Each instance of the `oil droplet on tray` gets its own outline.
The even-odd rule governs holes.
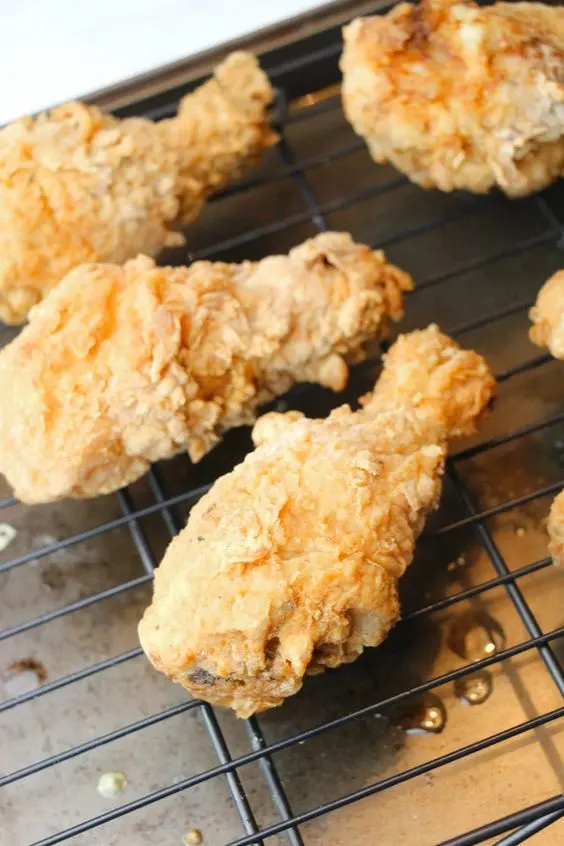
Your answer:
[[[484,612],[467,611],[457,616],[450,624],[447,640],[449,648],[463,659],[474,662],[495,655],[505,647],[506,641],[505,634],[499,623],[492,617]]]
[[[447,566],[447,572],[453,572],[460,569],[465,567],[466,563],[465,555],[459,555],[456,559],[450,562]]]
[[[425,695],[415,701],[402,712],[398,722],[400,727],[409,735],[432,734],[440,734],[446,725],[446,710],[442,701],[438,696],[432,695]]]
[[[124,773],[117,771],[111,771],[102,774],[99,779],[97,787],[98,792],[105,798],[112,798],[124,791],[127,786],[127,779]]]
[[[493,689],[493,682],[491,674],[485,670],[455,680],[454,689],[456,697],[465,704],[473,706],[483,704],[490,696]]]
[[[198,846],[203,842],[203,837],[201,831],[195,828],[191,828],[184,833],[183,839],[183,843],[187,846]]]

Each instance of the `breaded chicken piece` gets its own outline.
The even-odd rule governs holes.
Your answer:
[[[497,186],[513,198],[541,189],[561,175],[564,165],[564,9],[537,3],[496,3],[485,8],[467,0],[425,0],[417,5],[401,3],[384,16],[357,19],[344,29],[344,50],[342,58],[344,112],[358,134],[366,140],[372,157],[379,163],[390,162],[419,186],[447,191],[463,189],[482,194]]]
[[[559,565],[564,565],[564,490],[553,501],[549,514],[547,525],[550,540],[549,547],[549,551],[555,563]]]
[[[232,54],[216,69],[214,76],[182,101],[178,117],[157,123],[141,118],[116,119],[95,107],[77,103],[63,105],[35,118],[23,118],[0,131],[0,319],[8,323],[22,323],[33,306],[73,268],[86,261],[122,262],[141,253],[154,256],[165,246],[183,242],[176,229],[195,217],[208,196],[245,171],[276,138],[267,123],[266,110],[272,96],[271,85],[252,54],[240,52]]]
[[[172,542],[155,574],[154,599],[139,625],[140,642],[153,665],[206,701],[231,708],[242,718],[277,705],[302,687],[304,675],[355,660],[365,647],[378,645],[399,617],[397,581],[412,560],[414,545],[429,511],[437,506],[449,436],[473,432],[475,419],[494,392],[495,382],[484,360],[474,352],[465,352],[433,327],[401,337],[386,356],[383,376],[360,412],[343,405],[324,420],[308,420],[297,413],[264,415],[255,426],[254,439],[258,447],[234,471],[218,480],[192,510],[186,527]]]
[[[385,261],[384,254],[354,243],[348,234],[324,233],[282,255],[240,264],[197,262],[190,267],[156,267],[152,259],[141,256],[122,265],[86,264],[72,271],[32,313],[31,320],[18,337],[0,353],[0,392],[4,408],[0,420],[0,468],[21,500],[31,503],[108,493],[139,478],[152,463],[187,449],[193,461],[199,460],[229,428],[253,422],[257,407],[289,389],[296,381],[314,381],[338,391],[346,385],[349,363],[361,359],[365,343],[384,334],[392,321],[402,317],[402,294],[411,287],[410,277]]]
[[[538,293],[536,303],[528,314],[533,324],[529,331],[529,335],[532,341],[539,346],[548,348],[550,352],[555,358],[564,359],[564,269],[555,273],[542,287]]]
[[[533,324],[529,331],[530,339],[539,346],[548,348],[551,354],[556,358],[564,360],[564,270],[555,273],[543,286],[539,292],[536,302],[529,314]],[[549,515],[547,526],[550,539],[549,550],[556,563],[564,564],[564,491],[554,499]]]

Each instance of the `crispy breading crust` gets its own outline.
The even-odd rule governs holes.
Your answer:
[[[559,565],[564,565],[564,490],[554,500],[551,507],[547,523],[547,527],[550,539],[549,547],[549,551],[555,563]]]
[[[544,284],[540,290],[535,304],[528,314],[533,324],[528,332],[532,341],[539,346],[548,348],[551,354],[556,358],[564,360],[564,271],[557,272]],[[555,562],[559,564],[564,564],[564,491],[553,500],[547,523],[548,532],[550,539],[549,550]]]
[[[267,415],[256,423],[254,437],[259,446],[233,472],[219,479],[192,511],[186,528],[174,539],[155,575],[154,597],[139,626],[140,642],[154,666],[208,702],[233,708],[241,718],[275,706],[300,689],[304,675],[352,661],[368,646],[379,645],[399,616],[397,581],[412,559],[414,544],[429,510],[438,504],[448,436],[469,430],[494,391],[494,380],[485,362],[473,352],[464,352],[434,327],[402,337],[386,358],[383,378],[365,409],[356,413],[342,405],[325,420],[309,420],[296,413]],[[420,400],[439,389],[443,391],[440,402]]]
[[[174,229],[196,216],[206,198],[245,171],[276,138],[266,122],[266,110],[272,96],[272,88],[253,55],[241,52],[230,55],[216,70],[214,77],[183,99],[177,118],[156,123],[138,117],[119,120],[90,105],[71,103],[34,118],[24,118],[0,131],[0,319],[8,323],[22,323],[33,306],[74,267],[86,261],[122,262],[140,253],[154,256],[164,247],[184,240]]]
[[[0,467],[21,500],[35,502],[108,493],[133,481],[145,472],[150,463],[186,450],[196,462],[232,427],[252,422],[257,407],[290,388],[296,381],[314,381],[340,391],[348,377],[347,361],[358,360],[367,341],[384,334],[391,321],[402,317],[402,294],[412,286],[409,276],[386,262],[383,254],[354,243],[348,234],[324,233],[291,250],[288,256],[273,256],[256,263],[229,264],[198,262],[189,267],[159,268],[148,257],[139,257],[122,266],[90,264],[75,269],[33,310],[29,325],[0,354],[0,392],[4,400],[0,423]]]
[[[546,186],[562,173],[564,160],[564,9],[533,3],[498,3],[484,8],[465,0],[425,0],[417,5],[400,3],[386,15],[357,19],[344,29],[345,48],[341,60],[344,109],[356,132],[366,140],[373,158],[380,163],[390,162],[420,186],[444,190],[465,189],[482,194],[497,185],[510,196],[522,196]]]
[[[495,382],[486,361],[478,354],[471,350],[464,350],[440,332],[435,325],[431,325],[427,330],[400,336],[384,359],[385,365],[383,372],[373,391],[361,400],[367,411],[404,407],[416,409],[430,419],[437,422],[450,439],[474,434],[476,420],[495,392]]]
[[[541,288],[537,296],[536,302],[529,312],[529,316],[533,324],[529,331],[529,335],[532,341],[539,346],[548,348],[555,358],[564,359],[564,270],[555,273]]]
[[[177,186],[180,220],[184,224],[196,217],[208,196],[241,176],[259,160],[264,150],[276,142],[278,137],[267,122],[266,110],[273,97],[272,86],[253,55],[240,51],[230,55],[216,70],[211,79],[182,99],[177,118],[157,124],[177,151],[179,162]]]

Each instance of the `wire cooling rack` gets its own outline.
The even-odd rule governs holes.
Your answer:
[[[527,314],[539,284],[561,263],[564,234],[564,194],[559,186],[523,202],[422,192],[391,169],[376,167],[342,118],[337,91],[326,87],[338,81],[339,33],[333,29],[263,58],[278,93],[276,111],[280,141],[261,171],[215,198],[189,233],[189,251],[173,251],[168,259],[257,257],[289,246],[318,231],[342,228],[379,248],[415,275],[416,287],[406,302],[408,329],[437,317],[443,329],[489,355],[502,388],[491,418],[478,437],[449,458],[443,508],[424,536],[404,594],[404,618],[385,645],[368,653],[355,665],[307,682],[303,693],[270,715],[245,721],[245,735],[233,728],[235,721],[165,682],[162,691],[174,691],[178,701],[98,735],[98,728],[79,742],[69,742],[63,730],[54,742],[48,733],[58,721],[88,722],[88,709],[100,714],[100,691],[94,680],[143,658],[137,645],[51,678],[40,676],[38,685],[7,695],[0,704],[3,717],[12,716],[3,745],[6,772],[0,784],[8,793],[0,841],[11,846],[61,843],[180,843],[147,823],[117,836],[107,825],[224,779],[243,832],[204,834],[204,843],[241,845],[267,842],[354,844],[438,843],[459,846],[488,842],[508,846],[528,841],[556,844],[564,834],[560,732],[564,718],[563,623],[554,596],[553,565],[545,553],[542,518],[562,485],[558,462],[564,447],[564,407],[560,398],[562,366],[527,343]],[[153,468],[143,482],[76,513],[68,503],[46,510],[25,508],[7,495],[0,503],[0,520],[19,525],[20,549],[0,562],[0,578],[11,579],[67,555],[63,581],[69,580],[89,541],[105,544],[115,531],[129,532],[136,561],[123,567],[110,553],[109,568],[120,574],[116,583],[91,593],[82,585],[74,601],[56,604],[63,587],[41,570],[53,607],[15,621],[7,599],[0,639],[7,650],[2,662],[10,679],[25,650],[36,652],[49,667],[40,634],[52,628],[56,653],[64,653],[74,635],[59,626],[78,622],[85,613],[148,588],[166,542],[179,531],[191,506],[207,491],[217,475],[230,469],[250,446],[245,431],[234,433],[196,469],[183,458]],[[170,725],[172,738],[192,713],[200,718],[216,761],[139,795],[94,813],[78,786],[72,805],[44,822],[21,808],[56,804],[61,765],[129,743],[133,747],[148,729]],[[475,678],[478,672],[508,677],[520,702],[527,701],[523,719],[514,719],[507,703],[481,705],[484,716],[459,732],[439,755],[426,737],[404,766],[402,753],[391,769],[373,767],[361,778],[335,770],[329,759],[346,761],[349,742],[360,770],[364,743],[375,742],[374,760],[389,753],[364,727],[354,742],[356,727],[385,720],[386,736],[400,724],[393,716],[410,704]],[[479,606],[478,620],[493,620],[482,610],[492,597],[507,633],[488,653],[457,656],[442,643],[436,652],[444,658],[395,673],[416,648],[417,627],[437,618],[445,631],[452,611]],[[343,400],[318,388],[298,386],[279,407],[298,406],[318,416]],[[502,765],[504,749],[540,744],[539,770],[511,773]],[[441,799],[430,800],[430,819],[441,819],[437,828],[404,823],[429,801],[426,790],[444,769]],[[355,369],[346,399],[353,400],[375,380],[378,355]],[[174,111],[178,90],[127,109],[157,118]],[[477,798],[459,774],[478,772],[485,754],[489,801]],[[62,703],[82,681],[87,683],[84,712],[65,714]],[[91,525],[60,537],[37,530],[51,523],[68,526],[74,513]],[[462,790],[468,790],[481,814],[459,811]],[[246,767],[257,764],[261,788],[247,789]],[[34,794],[33,776],[49,774],[47,793]],[[33,746],[32,720],[40,720],[43,745]],[[517,537],[529,532],[530,544],[508,539],[518,520]],[[388,835],[378,807],[393,817]],[[378,674],[391,676],[390,686],[371,681]],[[270,794],[271,812],[264,812],[264,789]],[[168,753],[152,746],[150,761]],[[514,796],[508,805],[500,804],[500,795]],[[465,555],[473,558],[475,566],[463,567]],[[37,660],[19,662],[37,671]],[[87,556],[92,571],[102,565]],[[67,522],[57,516],[71,508]],[[523,678],[534,662],[535,675]],[[522,783],[512,795],[512,780]],[[342,689],[355,688],[347,700]]]

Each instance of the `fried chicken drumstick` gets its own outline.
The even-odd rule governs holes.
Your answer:
[[[257,448],[234,471],[220,479],[192,510],[186,527],[172,542],[155,574],[154,599],[138,627],[142,646],[153,665],[206,701],[231,708],[242,718],[277,705],[301,688],[304,675],[355,660],[366,646],[378,646],[399,616],[397,581],[411,561],[415,542],[428,512],[437,506],[448,438],[474,431],[474,422],[494,392],[494,380],[484,360],[477,353],[464,351],[433,327],[400,337],[385,358],[384,372],[361,412],[342,405],[325,420],[305,419],[296,412],[264,415],[255,425],[254,438]]]
[[[0,319],[8,323],[22,323],[32,307],[75,266],[88,261],[122,262],[141,253],[155,256],[163,247],[183,242],[176,229],[195,217],[208,196],[242,174],[276,138],[267,123],[266,110],[272,96],[271,85],[252,54],[237,51],[220,64],[212,78],[182,100],[177,117],[156,123],[143,118],[116,119],[95,107],[77,103],[66,104],[34,119],[25,117],[0,131]]]
[[[463,189],[482,194],[497,186],[511,197],[524,196],[549,184],[564,171],[564,9],[537,3],[496,3],[485,8],[467,0],[425,0],[417,5],[402,3],[393,7],[387,15],[357,19],[344,30],[345,47],[341,60],[344,110],[355,131],[366,140],[372,157],[379,163],[390,162],[421,187],[445,190]]]
[[[383,254],[354,243],[348,234],[324,233],[291,250],[289,254],[240,264],[197,262],[190,267],[156,267],[151,259],[142,256],[123,265],[91,264],[74,269],[33,312],[31,320],[17,338],[0,353],[0,392],[4,400],[0,421],[0,467],[20,499],[29,503],[108,493],[139,478],[152,463],[187,449],[194,462],[207,453],[227,429],[253,421],[257,407],[289,389],[296,381],[314,381],[339,391],[347,384],[348,363],[361,359],[364,345],[385,333],[391,321],[402,317],[402,294],[412,286],[409,276],[386,262]]]
[[[534,307],[530,310],[530,317],[533,323],[529,333],[532,341],[542,347],[547,347],[552,355],[556,358],[564,360],[564,271],[558,271],[544,284],[539,293]],[[550,540],[549,550],[555,562],[564,565],[564,490],[553,500],[547,523],[547,527]]]

